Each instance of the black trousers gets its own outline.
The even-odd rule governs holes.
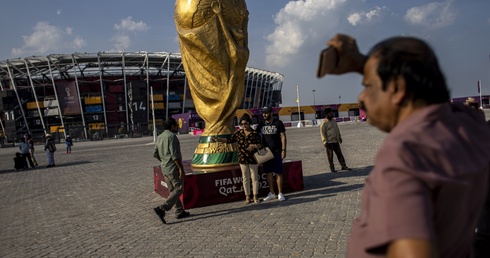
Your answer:
[[[31,158],[31,157],[30,153],[23,153],[21,154],[25,165],[25,168],[29,167],[28,166],[27,162],[28,160],[29,164],[31,167],[32,169],[34,166],[34,164]]]
[[[334,168],[333,157],[333,155],[334,151],[336,155],[338,160],[342,167],[346,167],[346,163],[340,147],[340,145],[337,141],[337,143],[327,143],[326,148],[327,157],[329,162],[330,168],[332,169]]]

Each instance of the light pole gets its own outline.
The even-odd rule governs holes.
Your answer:
[[[313,95],[313,99],[314,105],[316,105],[315,100],[315,94],[316,90],[314,90],[316,89],[312,90]]]

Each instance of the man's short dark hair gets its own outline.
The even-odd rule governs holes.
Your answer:
[[[262,113],[272,113],[273,109],[273,108],[269,106],[266,106],[262,108]]]
[[[375,45],[369,53],[369,56],[376,55],[379,59],[379,63],[377,72],[383,83],[383,90],[386,90],[388,84],[393,80],[400,76],[406,81],[406,91],[409,100],[416,104],[435,104],[448,102],[450,96],[443,73],[442,73],[435,54],[429,45],[425,42],[419,39],[411,37],[394,37],[385,40]]]
[[[164,129],[166,130],[170,130],[172,126],[173,126],[177,125],[177,121],[173,118],[168,118],[164,124]]]

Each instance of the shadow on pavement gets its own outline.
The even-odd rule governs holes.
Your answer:
[[[77,165],[93,163],[94,162],[88,161],[77,161],[75,162],[67,162],[58,164],[57,163],[55,168],[58,167],[64,167]]]
[[[27,170],[23,170],[15,171],[15,169],[14,168],[5,170],[0,170],[0,174],[15,173],[21,173],[33,171],[43,169],[51,169],[44,165],[39,165],[34,168],[28,168]],[[91,161],[78,161],[74,162],[69,162],[57,164],[56,165],[54,168],[61,167],[65,167],[78,165],[92,163]]]
[[[182,221],[176,219],[166,222],[169,224],[190,222],[202,219],[221,216],[225,216],[228,214],[240,212],[247,212],[255,210],[263,210],[278,207],[290,206],[300,204],[317,201],[320,199],[331,197],[340,192],[358,190],[363,188],[364,184],[351,184],[347,185],[346,183],[333,181],[338,178],[353,177],[367,176],[373,167],[372,166],[361,168],[354,168],[350,171],[345,171],[334,173],[325,173],[304,177],[304,186],[305,190],[296,192],[288,193],[284,196],[288,199],[282,202],[276,200],[254,204],[243,205],[241,201],[235,203],[240,206],[218,211],[214,211],[199,213],[192,213],[191,217],[187,218]]]

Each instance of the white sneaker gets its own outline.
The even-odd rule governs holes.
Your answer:
[[[266,197],[262,200],[266,201],[271,200],[276,198],[276,195],[270,192],[267,197]]]
[[[278,200],[281,201],[285,201],[286,199],[282,193],[279,193],[278,196]]]

